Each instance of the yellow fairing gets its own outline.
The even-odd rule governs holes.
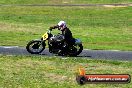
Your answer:
[[[48,33],[47,32],[42,36],[43,38],[43,40],[47,40],[48,38]]]

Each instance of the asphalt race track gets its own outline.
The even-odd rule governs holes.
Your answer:
[[[87,49],[83,50],[83,52],[79,55],[77,56],[80,57],[95,59],[99,59],[114,60],[122,60],[129,61],[127,60],[131,61],[132,59],[132,51],[117,51],[103,50],[88,50]],[[25,48],[25,47],[10,46],[0,46],[0,54],[7,55],[31,55],[33,54],[28,53]],[[48,52],[48,49],[46,49],[39,55],[44,56],[54,56],[54,55]]]

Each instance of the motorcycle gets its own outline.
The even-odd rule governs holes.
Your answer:
[[[83,50],[83,46],[81,40],[79,39],[75,39],[75,41],[74,45],[70,46],[67,46],[69,47],[65,50],[62,51],[64,52],[61,52],[65,42],[64,41],[64,36],[61,34],[53,35],[51,32],[51,30],[48,30],[44,35],[43,34],[41,39],[38,39],[32,40],[27,44],[26,48],[29,53],[34,54],[39,54],[45,49],[46,45],[46,39],[48,42],[49,52],[55,54],[69,56],[75,56],[79,55],[82,51]]]

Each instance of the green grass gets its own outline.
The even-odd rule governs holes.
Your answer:
[[[102,3],[100,4],[105,3],[128,3],[132,2],[132,0],[36,0],[38,1],[34,0],[27,0],[29,1],[25,0],[7,0],[9,1],[5,0],[1,0],[0,3],[1,4],[84,4],[95,3],[93,4],[98,3]]]
[[[82,66],[85,68],[87,74],[128,74],[132,75],[132,62],[130,61],[121,61],[95,60],[82,58],[64,57],[54,57],[34,56],[8,56],[0,55],[0,87],[11,88],[54,88],[52,87],[57,88],[81,88],[79,87],[88,88],[86,87],[93,88],[131,88],[132,86],[132,84],[131,83],[127,84],[89,84],[81,86],[77,84],[76,80],[76,74],[78,73],[78,69],[81,65]]]
[[[84,48],[95,49],[109,49],[128,50],[132,50],[132,22],[132,14],[131,16],[132,11],[132,7],[111,8],[105,7],[54,7],[18,7],[12,6],[10,7],[1,7],[0,10],[0,41],[1,41],[0,45],[11,45],[22,46],[26,46],[27,42],[33,39],[40,38],[42,34],[46,32],[49,27],[57,24],[60,20],[64,20],[66,21],[68,26],[71,30],[74,36],[74,37],[79,38],[83,41]]]

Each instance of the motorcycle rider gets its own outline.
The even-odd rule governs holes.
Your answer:
[[[58,28],[58,30],[62,31],[62,35],[64,36],[64,41],[65,41],[62,49],[61,52],[64,50],[65,50],[70,46],[71,46],[75,43],[75,39],[73,38],[72,33],[68,27],[67,26],[65,21],[60,21],[58,24],[58,25],[53,26],[49,28],[50,30]]]

